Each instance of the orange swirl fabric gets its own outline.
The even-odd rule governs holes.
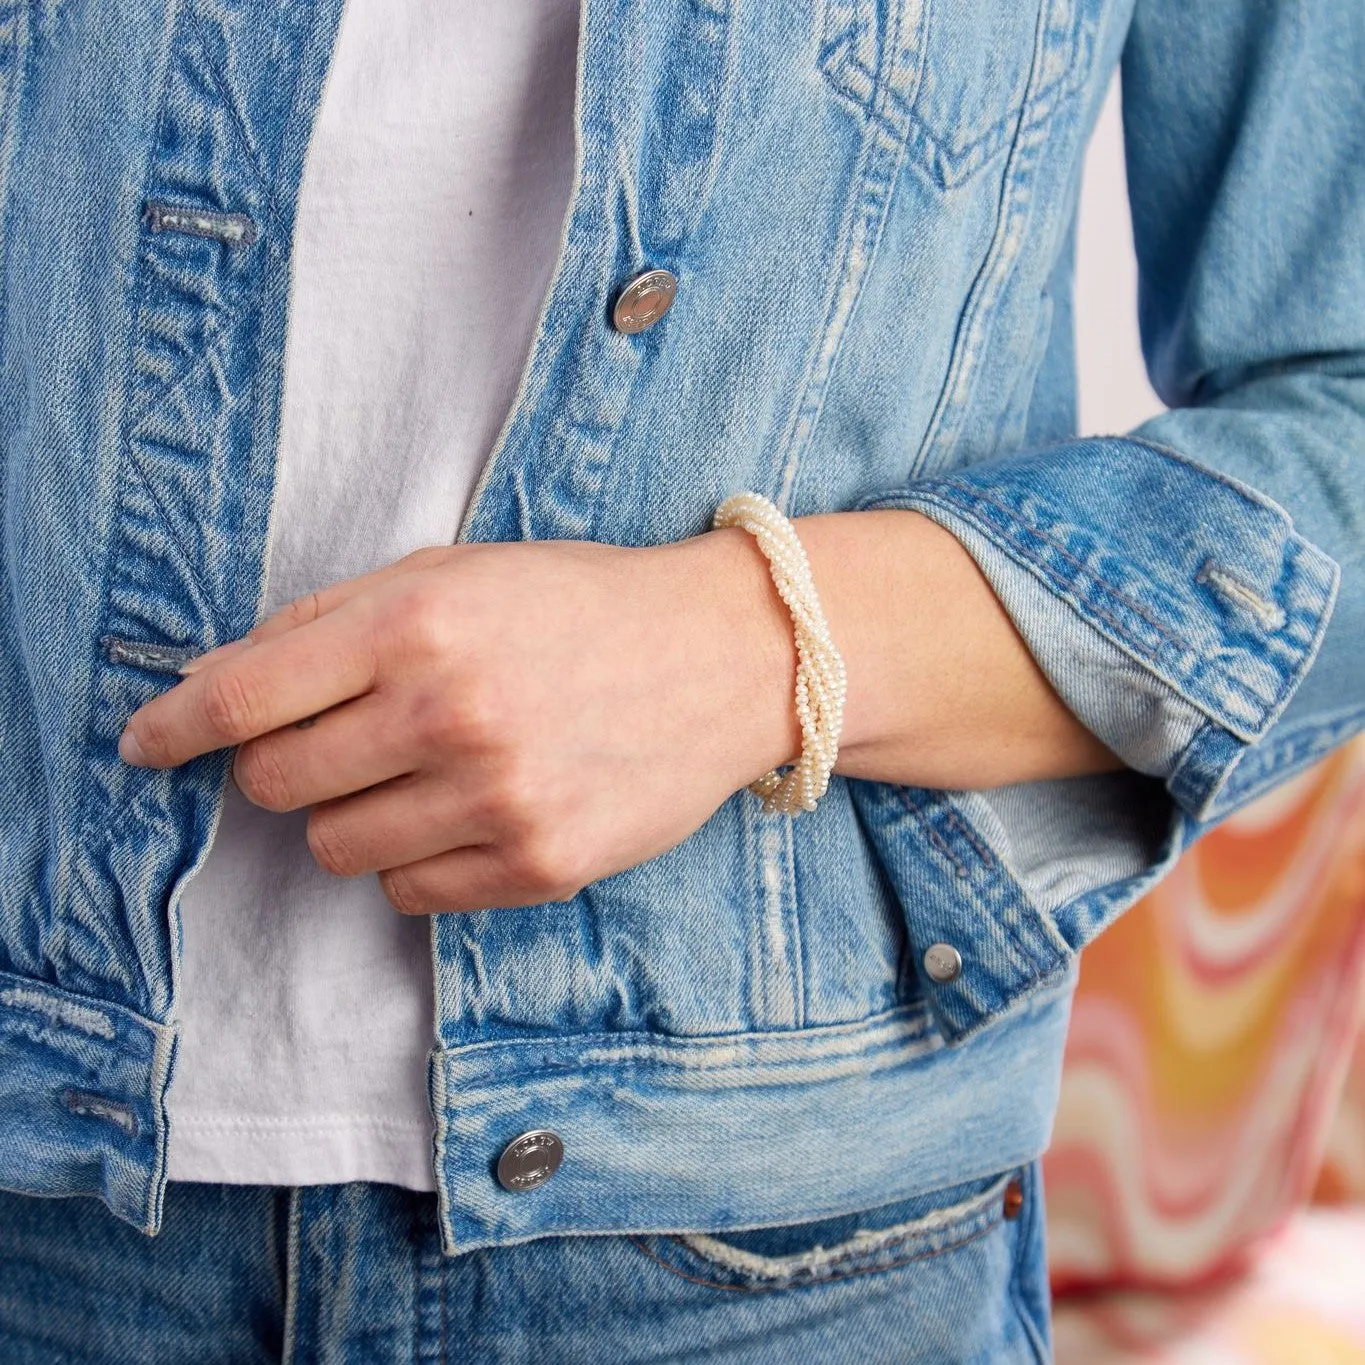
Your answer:
[[[1104,1286],[1185,1286],[1209,1281],[1246,1265],[1252,1252],[1314,1190],[1339,1202],[1365,1197],[1365,1050],[1357,1053],[1365,990],[1365,743],[1358,740],[1214,831],[1189,852],[1170,877],[1085,952],[1068,1047],[1060,1110],[1046,1170],[1054,1283],[1058,1290]]]

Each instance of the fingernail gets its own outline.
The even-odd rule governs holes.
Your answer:
[[[129,729],[125,729],[121,734],[118,744],[118,752],[123,761],[134,766],[146,766],[146,756],[134,733]]]
[[[180,676],[187,676],[196,672],[211,663],[215,663],[231,652],[247,646],[252,643],[249,637],[245,637],[217,647],[188,660],[179,667],[177,671]]]

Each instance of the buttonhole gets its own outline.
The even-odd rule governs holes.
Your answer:
[[[234,248],[248,247],[256,240],[258,233],[255,221],[247,214],[181,206],[154,200],[144,204],[143,220],[152,233],[172,232],[196,236],[217,241]]]
[[[1265,631],[1276,631],[1285,624],[1285,614],[1278,604],[1267,598],[1236,576],[1212,560],[1207,560],[1197,575],[1197,581],[1206,583],[1228,603],[1253,617]]]
[[[99,1118],[112,1122],[130,1136],[137,1136],[139,1129],[137,1116],[130,1106],[87,1092],[68,1088],[63,1093],[63,1101],[72,1112],[78,1115]]]
[[[100,644],[110,662],[122,664],[157,673],[178,674],[186,663],[201,652],[197,646],[178,646],[128,640],[112,636],[105,636],[100,639]]]

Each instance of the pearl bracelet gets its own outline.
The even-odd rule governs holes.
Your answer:
[[[816,591],[807,556],[792,524],[768,499],[751,491],[728,497],[714,512],[713,529],[737,526],[753,535],[768,562],[777,591],[792,615],[797,659],[795,707],[802,734],[802,751],[798,760],[784,773],[774,769],[749,786],[763,801],[765,811],[792,814],[812,810],[826,791],[837,756],[846,694],[846,669],[833,641]]]

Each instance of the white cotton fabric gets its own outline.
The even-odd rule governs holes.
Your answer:
[[[508,5],[492,0],[347,0],[304,175],[296,224],[277,489],[269,547],[266,612],[309,591],[390,563],[418,547],[451,542],[514,396],[558,252],[572,177],[577,4],[567,0]],[[180,1048],[170,1093],[170,1179],[295,1185],[367,1180],[434,1189],[425,1067],[434,1021],[429,921],[399,916],[384,900],[374,876],[342,881],[319,870],[305,847],[306,813],[276,816],[249,805],[231,785],[209,858],[183,890],[179,1000]]]

